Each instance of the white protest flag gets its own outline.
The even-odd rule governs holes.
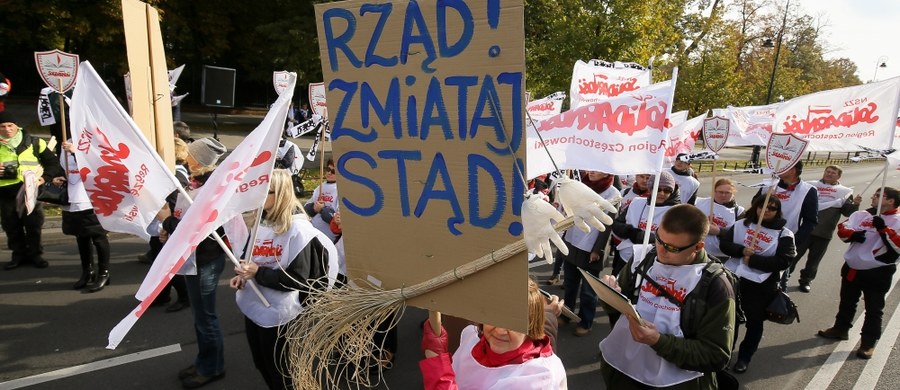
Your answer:
[[[551,154],[560,169],[579,169],[596,170],[612,174],[626,175],[658,172],[665,149],[667,117],[670,113],[675,87],[671,81],[659,83],[600,102],[576,108],[545,120],[538,125],[537,130],[529,126],[526,140],[527,173],[528,179],[556,170],[547,153]]]
[[[857,151],[865,147],[875,149],[882,149],[891,142],[896,124],[898,105],[900,105],[900,76],[886,80],[857,86],[824,91],[794,98],[782,104],[776,111],[773,132],[792,134],[809,142],[807,151]]]
[[[562,92],[557,92],[549,96],[529,102],[526,106],[526,110],[530,116],[530,119],[534,121],[535,125],[546,119],[559,114],[562,108],[562,104],[566,94]]]
[[[669,128],[673,128],[682,124],[688,119],[689,112],[686,110],[681,110],[683,111],[674,112],[670,114],[668,122],[669,122]]]
[[[588,62],[579,60],[574,64],[570,90],[570,110],[589,104],[597,102],[648,86],[651,82],[651,71],[637,64],[616,62],[612,63],[600,60],[594,59]]]
[[[668,138],[669,139],[666,146],[665,163],[669,165],[674,164],[675,158],[679,153],[683,153],[692,154],[696,142],[703,128],[703,122],[707,115],[707,113],[698,116],[682,122],[669,129]],[[676,113],[671,114],[674,117]]]
[[[767,144],[772,132],[772,125],[776,109],[783,103],[768,104],[770,105],[756,106],[734,107],[730,106],[724,109],[714,109],[712,112],[713,116],[720,116],[728,119],[730,123],[730,129],[726,143],[727,147],[744,146],[762,146]]]
[[[167,196],[176,189],[176,181],[166,166],[151,147],[141,131],[113,96],[89,62],[83,61],[70,107],[72,138],[76,146],[75,155],[84,185],[99,221],[106,230],[133,234],[149,242],[150,237],[146,230],[164,203]]]
[[[244,212],[261,207],[267,195],[270,175],[273,167],[282,129],[293,94],[296,76],[293,72],[289,87],[280,95],[258,127],[246,137],[216,169],[197,193],[192,204],[152,265],[135,296],[141,303],[110,332],[108,349],[114,349],[183,264],[199,243],[218,228]]]

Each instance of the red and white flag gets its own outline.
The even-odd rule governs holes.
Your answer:
[[[75,156],[84,186],[98,219],[106,230],[133,234],[149,242],[150,237],[146,230],[164,203],[167,196],[176,189],[176,180],[129,115],[116,100],[89,62],[85,61],[81,65],[70,108],[72,138],[76,146]]]
[[[896,125],[898,108],[900,108],[900,76],[886,80],[857,86],[824,91],[794,98],[782,104],[775,113],[773,132],[793,134],[802,139],[809,141],[808,151],[857,151],[863,148],[882,149],[891,143]]]
[[[684,153],[691,154],[703,128],[703,122],[707,115],[707,113],[698,116],[682,122],[669,129],[668,136],[669,141],[666,146],[665,162],[670,165],[674,164],[676,156],[680,153]]]
[[[529,102],[525,108],[530,116],[530,119],[534,121],[535,125],[546,119],[559,114],[561,111],[563,101],[565,98],[565,92],[557,92],[549,96]]]
[[[767,144],[772,132],[772,127],[775,112],[782,103],[775,103],[770,105],[758,106],[734,107],[730,106],[724,109],[713,109],[713,116],[723,117],[729,119],[729,128],[728,137],[725,146],[731,147],[740,146],[762,146]]]
[[[272,106],[261,124],[243,140],[215,170],[205,184],[197,193],[193,203],[181,219],[177,229],[169,238],[138,290],[135,297],[142,302],[110,332],[108,349],[114,349],[187,259],[196,246],[219,227],[245,212],[261,207],[269,189],[269,178],[273,167],[282,129],[293,94],[297,74],[292,73],[289,85]]]
[[[574,64],[570,90],[570,110],[624,94],[650,85],[651,81],[651,71],[637,64],[616,62],[612,63],[595,59],[588,62],[579,60]]]
[[[526,145],[527,167],[528,178],[555,171],[553,161],[547,156],[549,152],[560,169],[583,169],[623,175],[659,172],[667,141],[666,131],[667,119],[671,113],[671,104],[675,88],[672,80],[659,83],[600,102],[579,107],[542,121],[537,127],[543,141],[533,132],[528,132]]]

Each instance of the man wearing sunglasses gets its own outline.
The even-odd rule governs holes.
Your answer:
[[[629,261],[618,278],[608,275],[602,281],[635,302],[635,308],[643,320],[628,316],[616,320],[610,335],[599,344],[602,356],[601,370],[607,389],[646,387],[714,389],[717,381],[715,372],[726,366],[731,356],[735,322],[735,305],[733,288],[725,276],[720,275],[712,280],[703,297],[695,298],[705,301],[704,309],[691,310],[697,317],[689,321],[697,327],[693,330],[683,323],[682,304],[692,298],[691,293],[698,287],[710,261],[704,249],[704,239],[709,229],[709,221],[702,211],[691,205],[677,205],[667,211],[657,231],[655,245],[645,257]]]

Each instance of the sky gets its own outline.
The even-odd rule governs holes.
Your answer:
[[[845,57],[856,63],[858,70],[857,75],[862,82],[868,82],[875,77],[879,80],[900,76],[900,1],[896,0],[791,0],[792,12],[797,12],[796,3],[806,14],[822,19],[825,23],[824,33],[826,48],[830,49],[825,58],[836,58]],[[880,60],[886,64],[885,68],[878,68],[876,74],[876,61]],[[783,4],[785,0],[776,0]]]

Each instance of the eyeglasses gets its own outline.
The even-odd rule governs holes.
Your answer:
[[[694,243],[690,245],[682,247],[678,247],[667,243],[662,240],[659,235],[656,235],[656,243],[664,248],[667,252],[675,254],[682,252],[693,247],[699,243]]]
[[[335,168],[331,167],[333,168],[326,168],[325,172],[327,173],[331,173],[332,174],[336,173],[336,172]]]

